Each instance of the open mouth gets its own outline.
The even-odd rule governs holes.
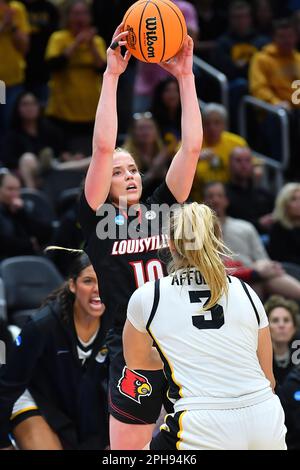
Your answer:
[[[136,185],[132,183],[133,184],[128,185],[126,189],[128,191],[135,191],[137,190],[137,186]]]
[[[92,308],[98,309],[102,306],[102,302],[100,297],[99,296],[97,297],[93,297],[90,301],[89,303]]]

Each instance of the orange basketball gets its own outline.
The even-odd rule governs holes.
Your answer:
[[[134,57],[144,62],[155,63],[166,61],[174,56],[180,49],[187,34],[187,30],[184,17],[180,9],[170,0],[139,0],[128,9],[124,16],[124,29],[129,31],[127,38],[127,47]]]

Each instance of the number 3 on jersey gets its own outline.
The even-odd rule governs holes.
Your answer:
[[[220,329],[224,324],[224,313],[222,305],[216,304],[210,310],[204,311],[198,315],[192,316],[192,321],[194,326],[199,329]],[[202,303],[202,299],[206,298],[203,308],[209,302],[210,298],[210,292],[211,291],[207,290],[202,291],[189,291],[190,303]]]
[[[154,260],[149,260],[145,263],[142,261],[130,262],[129,264],[133,267],[136,285],[137,289],[146,283],[146,282],[150,281],[154,281],[163,277],[164,273],[163,272],[162,263],[156,259],[152,259]]]

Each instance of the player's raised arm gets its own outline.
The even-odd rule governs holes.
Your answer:
[[[203,132],[201,115],[195,85],[195,81],[193,71],[193,40],[188,35],[182,48],[176,56],[166,63],[160,64],[163,68],[175,76],[178,81],[182,108],[182,119],[181,123],[182,131],[182,141],[181,146],[174,158],[172,162],[166,177],[166,182],[170,190],[178,202],[182,203],[188,198],[193,182],[197,164],[202,145],[203,137]]]
[[[85,185],[85,196],[91,208],[95,210],[104,203],[108,195],[110,189],[112,174],[112,159],[117,137],[117,89],[119,77],[126,69],[130,56],[130,52],[126,51],[125,56],[122,55],[120,46],[126,44],[127,31],[122,32],[123,25],[121,24],[116,30],[113,36],[112,43],[107,51],[107,66],[103,78],[102,88],[96,115],[93,139],[93,149],[92,160],[88,170]]]

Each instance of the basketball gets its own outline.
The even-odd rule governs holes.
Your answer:
[[[187,29],[184,17],[180,9],[171,0],[139,0],[128,9],[124,16],[124,31],[128,30],[127,43],[127,48],[132,54],[136,58],[144,62],[155,63],[166,61],[175,56],[181,47],[187,34]]]

